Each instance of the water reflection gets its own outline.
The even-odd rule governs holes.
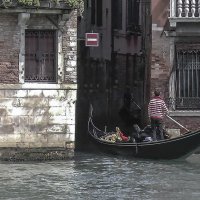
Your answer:
[[[98,199],[103,200],[128,199],[141,200],[170,199],[195,200],[200,199],[200,155],[192,155],[189,159],[182,161],[157,161],[130,159],[119,157],[112,157],[103,155],[87,154],[78,154],[71,160],[57,162],[33,163],[1,163],[0,166],[0,199],[5,200],[11,199],[20,200],[59,200]]]

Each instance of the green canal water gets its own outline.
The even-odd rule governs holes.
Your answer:
[[[162,161],[158,161],[131,159],[94,154],[78,153],[73,159],[62,161],[23,163],[0,163],[0,200],[77,200],[81,199],[88,200],[123,200],[127,199],[134,200],[200,200],[200,154],[195,154],[184,160]]]

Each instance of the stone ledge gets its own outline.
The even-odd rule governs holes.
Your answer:
[[[177,117],[199,117],[200,115],[200,111],[196,111],[189,110],[185,111],[170,111],[170,116]]]
[[[51,90],[53,89],[58,90],[67,89],[71,90],[75,90],[77,89],[77,85],[76,83],[72,84],[64,84],[66,83],[59,84],[55,84],[57,83],[53,84],[37,83],[23,83],[21,84],[0,84],[0,89],[5,90],[16,90],[25,89],[30,90],[28,89],[35,90],[40,90],[38,89],[47,90]]]
[[[18,162],[35,161],[41,161],[60,160],[64,160],[69,159],[74,157],[74,151],[73,149],[57,148],[0,148],[0,161]]]
[[[192,18],[194,17],[170,17],[168,18],[170,23],[170,27],[176,28],[178,22],[179,23],[198,23],[200,22],[200,18],[198,17]]]
[[[34,14],[69,14],[71,11],[71,9],[61,8],[57,9],[59,8],[51,8],[47,9],[43,8],[28,8],[30,9],[24,8],[7,8],[7,9],[0,7],[0,13],[6,14],[9,13],[23,13],[28,11],[29,13]]]

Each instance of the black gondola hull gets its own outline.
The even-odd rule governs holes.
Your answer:
[[[129,156],[140,158],[151,159],[175,159],[183,157],[186,157],[190,155],[199,147],[200,143],[200,130],[193,132],[188,133],[182,136],[176,138],[150,142],[134,143],[123,143],[117,142],[119,143],[113,143],[99,139],[96,135],[97,131],[102,131],[98,129],[94,126],[94,125],[91,118],[90,117],[88,124],[88,129],[90,137],[90,138],[95,145],[100,150],[107,153],[111,154]]]

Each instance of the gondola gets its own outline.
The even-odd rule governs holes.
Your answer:
[[[150,159],[172,159],[185,158],[189,156],[199,147],[200,143],[200,130],[185,133],[185,134],[175,138],[148,142],[115,142],[115,143],[101,139],[100,136],[105,135],[109,133],[99,129],[94,125],[93,120],[91,115],[88,121],[88,130],[89,136],[91,140],[100,151],[107,153],[116,155],[129,156],[137,158]]]

